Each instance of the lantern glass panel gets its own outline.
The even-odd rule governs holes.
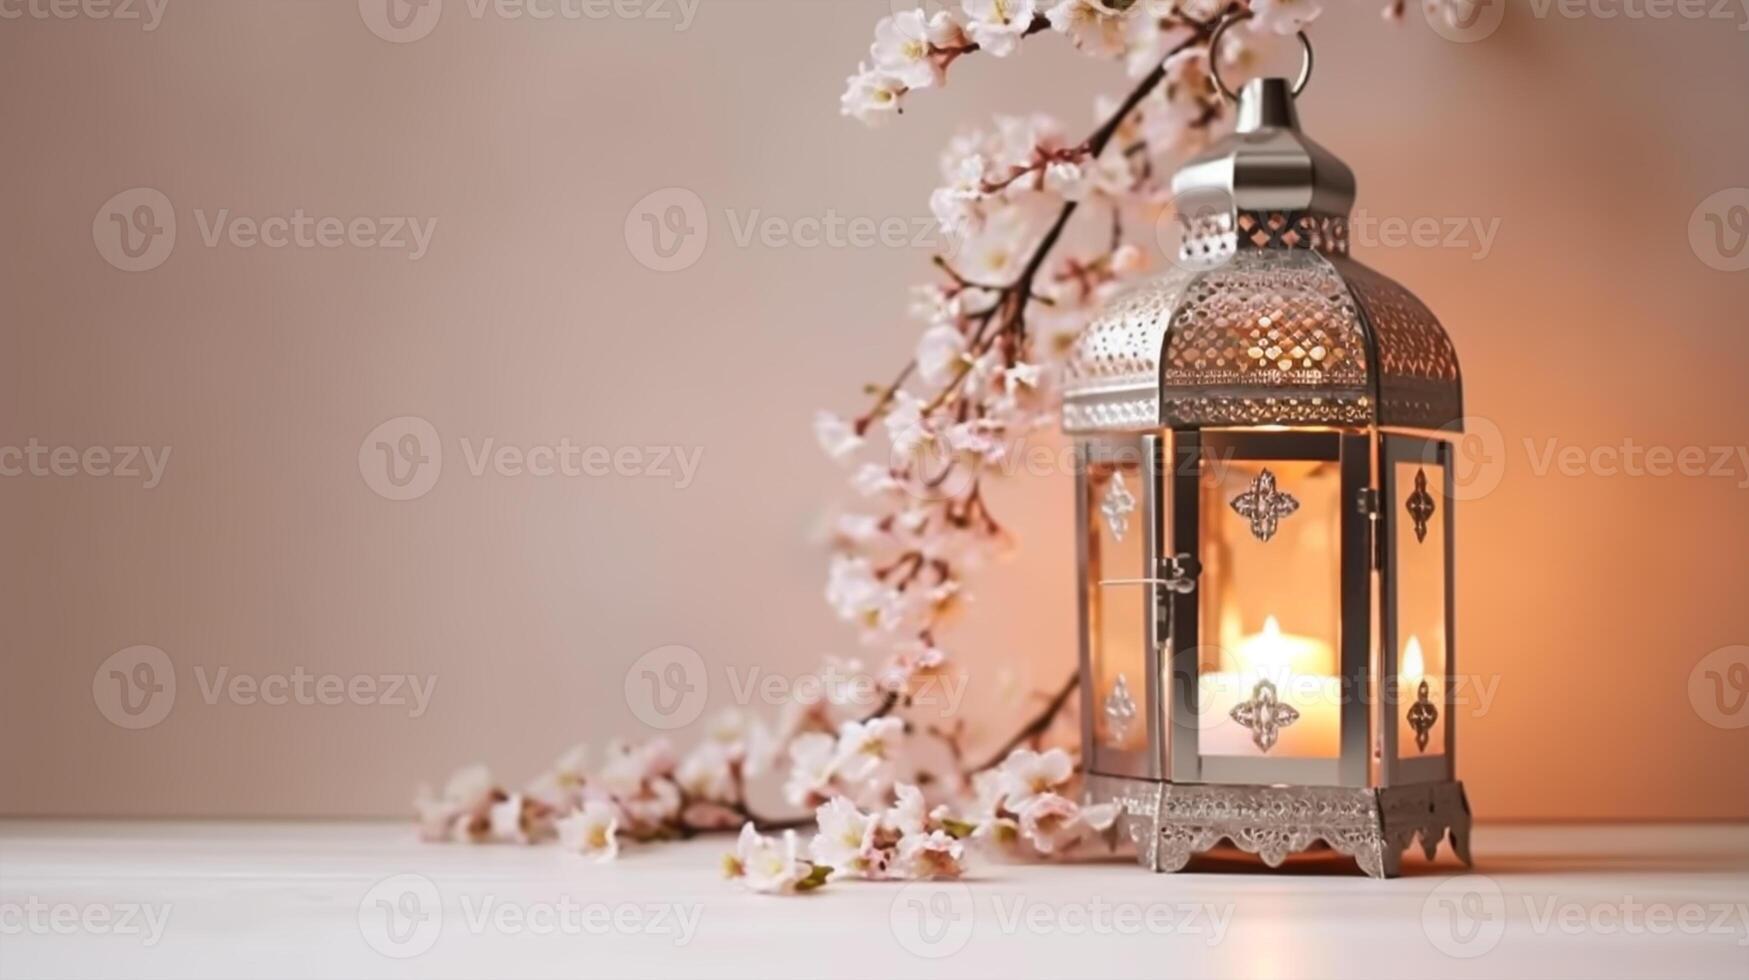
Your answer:
[[[1093,679],[1092,725],[1096,747],[1128,753],[1145,750],[1149,725],[1146,713],[1147,674],[1146,662],[1149,589],[1140,582],[1149,577],[1146,569],[1148,528],[1143,505],[1144,479],[1139,449],[1087,464],[1084,505],[1087,516],[1087,594],[1090,662]]]
[[[1395,515],[1393,537],[1396,588],[1395,633],[1398,696],[1395,705],[1398,756],[1403,760],[1442,755],[1446,752],[1447,670],[1448,661],[1446,520],[1449,513],[1444,465],[1400,459],[1391,462]],[[1422,698],[1421,684],[1427,684],[1426,698]]]
[[[1198,654],[1200,753],[1205,757],[1336,759],[1341,753],[1342,689],[1340,663],[1342,473],[1338,461],[1227,459],[1212,451],[1204,460],[1199,515],[1204,569],[1200,597],[1201,644]]]

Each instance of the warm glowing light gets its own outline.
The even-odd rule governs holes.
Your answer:
[[[1259,670],[1284,669],[1288,667],[1288,654],[1283,643],[1281,630],[1277,618],[1270,614],[1266,619],[1262,632],[1249,646],[1249,654],[1248,659],[1252,667]]]
[[[1423,652],[1418,638],[1412,635],[1409,639],[1404,652],[1401,669],[1401,677],[1416,682],[1425,676],[1425,666]]]
[[[1341,690],[1332,646],[1317,639],[1285,632],[1275,615],[1268,615],[1258,633],[1243,637],[1222,652],[1222,671],[1204,673],[1199,679],[1199,711],[1216,724],[1202,732],[1200,748],[1204,755],[1258,756],[1264,751],[1256,747],[1251,730],[1229,720],[1234,707],[1256,695],[1258,682],[1266,680],[1276,686],[1276,696],[1298,712],[1298,719],[1278,732],[1279,740],[1269,752],[1276,758],[1332,758],[1339,754]]]
[[[1281,684],[1290,676],[1334,676],[1336,672],[1334,653],[1329,645],[1313,638],[1284,633],[1276,616],[1268,615],[1259,633],[1244,637],[1236,643],[1225,667],[1251,678],[1269,678]]]

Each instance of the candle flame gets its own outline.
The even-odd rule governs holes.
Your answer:
[[[1257,639],[1248,650],[1252,670],[1285,670],[1289,665],[1289,655],[1282,638],[1282,633],[1278,620],[1273,615],[1269,615]]]
[[[1424,655],[1418,638],[1412,635],[1409,639],[1405,649],[1401,671],[1402,676],[1408,679],[1415,680],[1421,679],[1425,673]]]

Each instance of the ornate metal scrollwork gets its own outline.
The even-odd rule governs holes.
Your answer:
[[[1439,718],[1439,711],[1430,699],[1430,686],[1426,680],[1422,680],[1419,685],[1417,699],[1408,710],[1406,717],[1408,722],[1415,733],[1418,751],[1425,752],[1430,740],[1430,733]]]
[[[1413,492],[1406,501],[1406,508],[1412,519],[1418,543],[1425,542],[1430,521],[1436,509],[1435,499],[1428,493],[1428,483],[1425,469],[1420,469],[1416,474]]]
[[[1120,744],[1126,740],[1130,725],[1136,717],[1137,711],[1135,702],[1129,690],[1125,676],[1120,673],[1105,700],[1102,709],[1108,724],[1108,730],[1114,742]]]
[[[1294,707],[1280,700],[1274,683],[1266,679],[1257,681],[1250,699],[1235,706],[1230,712],[1231,719],[1251,732],[1254,744],[1266,754],[1277,743],[1280,731],[1299,721],[1300,714]]]
[[[1273,472],[1265,467],[1246,490],[1231,501],[1232,510],[1250,521],[1251,532],[1259,541],[1268,542],[1277,533],[1280,520],[1294,513],[1300,506],[1297,498],[1277,488],[1277,480]]]
[[[1121,471],[1113,471],[1110,483],[1101,503],[1100,510],[1114,539],[1121,542],[1127,532],[1129,515],[1137,508],[1135,498],[1126,485]]]

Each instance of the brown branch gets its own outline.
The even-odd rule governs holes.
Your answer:
[[[1002,763],[1010,753],[1045,733],[1078,688],[1079,671],[1073,673],[1040,712],[982,764],[969,772],[977,772],[992,768]]]

